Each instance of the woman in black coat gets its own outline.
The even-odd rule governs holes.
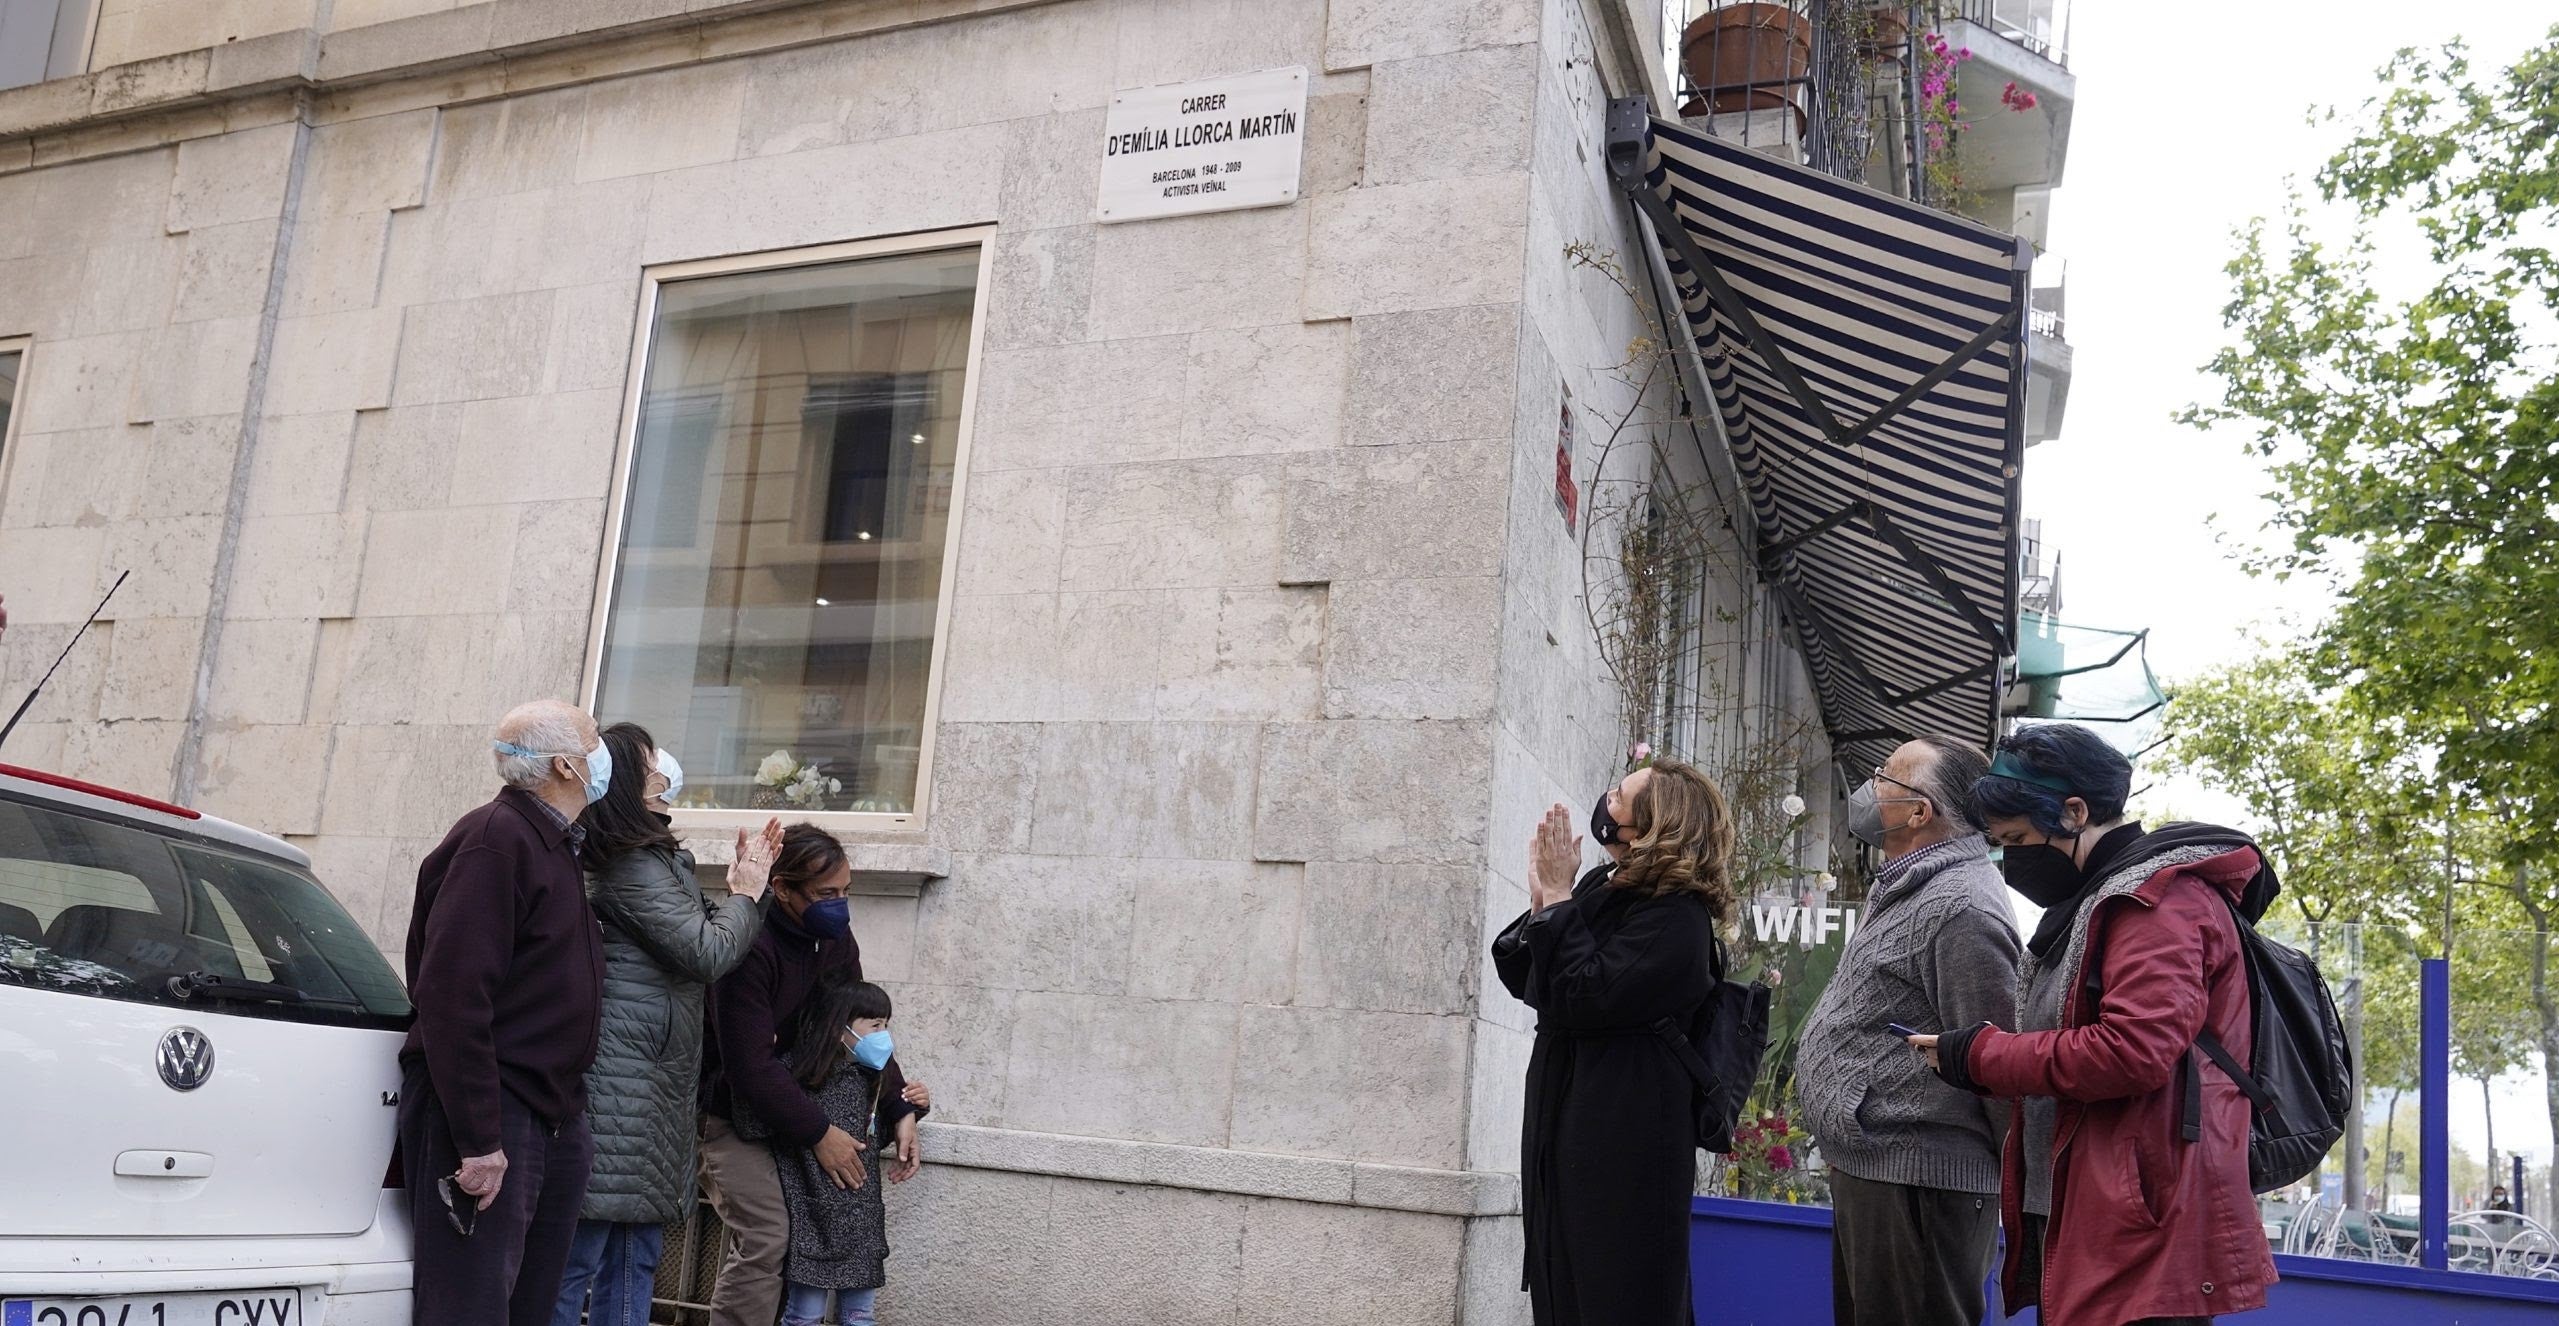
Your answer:
[[[1564,806],[1551,808],[1530,846],[1531,906],[1492,946],[1503,985],[1540,1015],[1527,1077],[1521,1159],[1526,1247],[1525,1283],[1538,1326],[1689,1326],[1688,1228],[1695,1173],[1694,1082],[1652,1026],[1666,1016],[1683,1026],[1714,991],[1713,937],[1732,909],[1726,873],[1735,837],[1726,801],[1712,782],[1691,766],[1662,760],[1630,773],[1593,812],[1593,832],[1612,860],[1574,882],[1581,849]]]

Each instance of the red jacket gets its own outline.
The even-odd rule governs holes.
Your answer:
[[[2091,1003],[2083,969],[2072,973],[2059,1030],[2023,1034],[1985,1028],[1971,1039],[1964,1065],[1977,1088],[1999,1097],[2047,1096],[2060,1101],[2054,1139],[2052,1202],[2039,1285],[2012,1254],[2002,1270],[2008,1312],[2039,1304],[2046,1326],[2116,1326],[2145,1318],[2218,1315],[2261,1307],[2276,1276],[2247,1170],[2251,1106],[2235,1084],[2191,1046],[2208,1027],[2238,1061],[2252,1063],[2250,996],[2235,920],[2222,894],[2236,901],[2262,865],[2255,851],[2243,849],[2159,871],[2132,891],[2100,900],[2090,917],[2086,953],[2099,955],[2102,995]],[[2024,1247],[2022,1129],[2010,1129],[2004,1155],[2002,1213],[2009,1249]],[[2201,1139],[2184,1141],[2180,1061],[2201,1083]]]

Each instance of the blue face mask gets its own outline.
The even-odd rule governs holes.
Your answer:
[[[656,752],[656,769],[667,781],[667,785],[660,797],[672,806],[684,788],[684,778],[681,766],[671,752],[661,749]]]
[[[613,769],[613,762],[609,747],[600,738],[595,747],[585,757],[587,776],[583,788],[583,794],[586,802],[591,805],[601,799],[608,789]]]
[[[845,898],[832,898],[811,903],[800,915],[801,926],[820,938],[830,940],[842,939],[850,935],[849,900]]]
[[[884,1068],[894,1053],[894,1042],[890,1033],[885,1029],[865,1034],[856,1040],[851,1048],[854,1059],[863,1066],[876,1072]]]
[[[558,752],[539,752],[503,740],[493,741],[493,747],[503,753],[529,759],[564,758],[583,758],[586,768],[586,778],[582,788],[585,801],[589,805],[601,799],[609,786],[613,765],[609,747],[599,738],[595,748],[581,756]]]

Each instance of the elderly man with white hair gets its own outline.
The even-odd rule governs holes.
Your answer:
[[[591,1166],[584,1079],[597,1048],[604,965],[599,927],[588,905],[580,866],[578,813],[603,793],[611,774],[610,755],[588,713],[561,701],[535,701],[509,711],[496,730],[492,753],[502,788],[493,800],[465,814],[421,864],[406,950],[406,970],[417,1019],[404,1047],[399,1130],[414,1243],[416,1321],[546,1326],[553,1314]]]

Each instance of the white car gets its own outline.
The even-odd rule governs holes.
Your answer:
[[[399,978],[368,937],[312,875],[306,855],[274,837],[156,800],[0,764],[0,1188],[0,1326],[408,1326],[412,1314],[409,1224],[392,1165],[399,1072],[397,1058],[411,1009]]]

